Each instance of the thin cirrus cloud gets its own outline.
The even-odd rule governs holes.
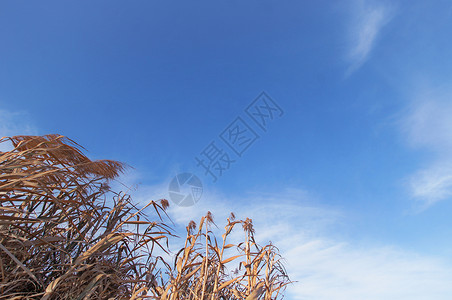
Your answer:
[[[419,208],[424,209],[438,202],[452,197],[452,117],[452,103],[450,100],[452,96],[452,91],[440,89],[430,89],[419,96],[412,102],[410,107],[402,118],[402,128],[410,145],[414,147],[424,149],[432,154],[424,166],[418,170],[408,178],[408,186],[413,197],[419,203]]]
[[[412,195],[418,202],[421,210],[429,207],[439,201],[450,198],[452,195],[452,163],[449,161],[444,162],[440,161],[433,164],[433,165],[420,170],[410,177],[409,183]]]
[[[427,299],[448,299],[452,292],[452,287],[449,283],[452,279],[452,268],[439,258],[424,255],[390,245],[370,245],[341,237],[341,229],[347,221],[346,214],[339,210],[312,204],[312,196],[302,190],[285,190],[277,194],[264,194],[258,193],[237,199],[227,199],[219,193],[206,193],[198,204],[190,207],[178,207],[174,205],[170,206],[169,215],[177,225],[185,226],[190,220],[198,220],[210,210],[213,214],[216,223],[221,230],[232,209],[239,218],[251,217],[256,231],[256,240],[263,244],[270,241],[278,247],[285,260],[288,272],[291,276],[291,280],[296,281],[287,290],[287,299],[312,299],[316,300],[331,299],[404,299],[416,300]],[[241,230],[237,229],[231,238],[234,242],[240,239]]]
[[[291,274],[300,282],[295,284],[291,292],[293,299],[406,299],[414,300],[423,299],[448,299],[452,291],[447,282],[452,279],[452,273],[440,259],[424,256],[401,249],[389,246],[360,246],[355,243],[335,241],[327,237],[320,237],[316,240],[304,241],[296,237],[291,241],[298,245],[285,253],[287,260],[291,262]]]
[[[394,14],[394,6],[381,3],[375,3],[368,1],[354,1],[353,4],[352,15],[350,29],[350,46],[347,55],[347,59],[350,65],[345,75],[349,75],[361,67],[369,58],[383,27],[391,20]]]
[[[2,137],[18,135],[32,135],[36,134],[37,130],[35,126],[30,122],[28,121],[29,115],[25,112],[12,112],[4,109],[0,109],[0,138]],[[11,146],[10,143],[0,143],[0,151],[4,151],[11,150]]]

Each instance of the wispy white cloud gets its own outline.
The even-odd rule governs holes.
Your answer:
[[[296,246],[285,253],[289,264],[289,272],[300,282],[294,286],[291,292],[293,299],[420,299],[448,299],[452,291],[447,282],[452,279],[452,271],[441,260],[423,256],[403,250],[390,247],[368,246],[360,246],[356,244],[331,240],[327,237],[322,237],[315,240],[308,241],[296,238],[291,240]]]
[[[297,282],[288,291],[291,299],[433,299],[447,299],[452,292],[448,282],[452,277],[452,269],[444,264],[441,260],[424,256],[389,245],[384,246],[363,244],[341,237],[341,228],[344,228],[347,217],[346,213],[335,209],[312,204],[308,195],[303,190],[298,194],[296,190],[275,195],[266,195],[262,197],[251,197],[242,209],[254,219],[259,241],[272,240],[281,250],[287,261],[289,272]]]
[[[32,135],[37,133],[37,129],[29,120],[29,115],[25,112],[13,112],[1,109],[0,110],[0,137],[19,135]],[[0,143],[0,151],[6,151],[12,148],[10,144],[4,143]]]
[[[347,71],[347,75],[349,75],[361,67],[368,59],[374,47],[378,37],[382,29],[392,18],[394,14],[394,6],[380,2],[362,1],[353,1],[352,10],[352,20],[350,26],[350,47],[347,56],[350,65]]]
[[[419,209],[425,209],[439,201],[452,197],[452,162],[448,161],[439,161],[434,164],[424,169],[420,170],[410,177],[410,187],[412,194],[418,201],[420,205]]]
[[[442,89],[420,92],[420,96],[416,96],[408,110],[403,122],[404,130],[407,133],[409,141],[413,146],[429,148],[443,154],[449,152],[452,148],[452,91]]]
[[[432,153],[431,161],[424,167],[413,174],[409,179],[409,187],[413,196],[418,202],[422,210],[437,202],[452,197],[452,100],[452,91],[441,89],[431,89],[426,92],[419,93],[422,96],[417,96],[403,117],[401,124],[408,141],[411,146],[424,149]]]
[[[257,234],[256,239],[263,244],[270,241],[277,245],[286,261],[287,268],[292,280],[297,281],[287,289],[288,299],[403,299],[417,300],[426,299],[449,299],[452,292],[450,284],[452,277],[452,267],[439,258],[422,255],[390,245],[371,245],[349,240],[341,236],[341,228],[346,227],[347,214],[342,211],[313,204],[311,195],[301,190],[287,190],[277,194],[255,194],[235,199],[227,198],[218,193],[206,193],[200,202],[193,206],[187,208],[172,206],[168,213],[178,225],[185,225],[191,220],[197,220],[209,210],[213,213],[217,224],[221,228],[230,212],[234,211],[239,218],[252,217]],[[238,230],[233,239],[239,238],[241,230]]]

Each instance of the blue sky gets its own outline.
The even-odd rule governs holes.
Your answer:
[[[2,1],[0,5],[0,135],[60,133],[74,139],[86,148],[92,158],[116,159],[133,166],[121,180],[128,185],[137,185],[136,200],[143,201],[166,195],[169,180],[178,172],[194,172],[203,181],[203,198],[191,208],[172,207],[172,215],[179,225],[212,209],[219,224],[231,209],[241,216],[252,216],[264,242],[269,239],[280,245],[296,284],[289,290],[288,299],[450,299],[452,272],[452,220],[452,45],[452,1],[446,1],[195,1],[125,1]],[[214,183],[196,164],[195,157],[213,141],[228,151],[218,136],[239,115],[261,136],[240,158],[229,153],[236,162]],[[270,122],[265,133],[248,118],[244,110],[264,90],[284,111],[284,115]]]

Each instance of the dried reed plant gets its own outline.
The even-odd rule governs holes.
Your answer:
[[[55,135],[39,136],[18,136],[1,138],[0,143],[11,142],[14,149],[0,154],[0,299],[182,299],[280,299],[289,280],[276,247],[272,245],[259,246],[254,239],[254,232],[251,220],[236,221],[231,214],[220,245],[210,229],[213,220],[210,213],[201,219],[198,226],[192,221],[187,227],[187,234],[184,247],[174,257],[174,264],[156,253],[158,248],[169,254],[169,239],[174,236],[166,210],[169,204],[167,200],[152,201],[139,210],[133,203],[129,195],[112,191],[108,184],[124,170],[124,165],[116,161],[106,160],[92,161],[83,154],[81,146],[66,137]],[[226,243],[228,237],[236,225],[242,225],[245,238],[243,242],[236,245]],[[232,276],[227,270],[227,266],[235,263],[237,270]],[[227,249],[236,249],[238,255],[226,256]],[[152,208],[150,215],[147,208]]]

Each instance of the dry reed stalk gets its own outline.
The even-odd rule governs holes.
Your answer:
[[[184,246],[175,257],[174,266],[160,256],[154,254],[157,247],[168,253],[169,238],[174,236],[171,227],[166,224],[169,219],[165,211],[169,204],[167,200],[152,201],[140,210],[132,203],[129,195],[112,191],[107,184],[124,170],[124,164],[109,160],[92,161],[83,154],[80,146],[68,138],[57,135],[41,136],[18,136],[1,138],[0,142],[12,142],[14,149],[0,154],[0,299],[184,299],[279,299],[289,280],[285,272],[276,248],[272,245],[260,246],[255,243],[251,220],[235,221],[233,215],[228,220],[220,248],[210,226],[214,223],[210,212],[202,218],[198,226],[192,221],[187,227],[187,235]],[[227,238],[236,224],[241,224],[245,232],[245,241],[237,245],[227,244]],[[227,266],[242,257],[238,269],[244,272],[231,276],[227,271]],[[236,249],[240,254],[226,257],[225,249]],[[152,215],[143,213],[148,208],[152,208]]]

